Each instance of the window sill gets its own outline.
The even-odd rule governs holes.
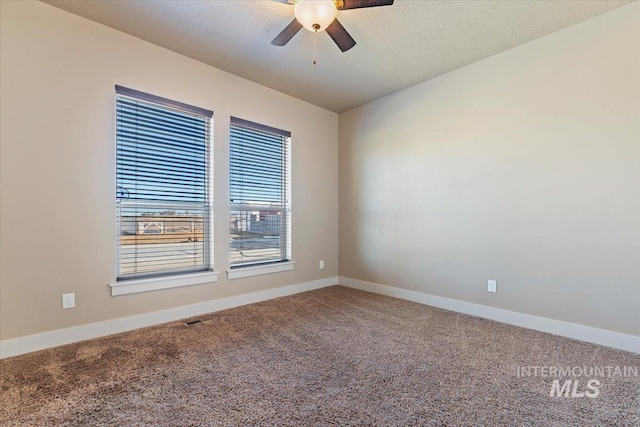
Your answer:
[[[115,296],[150,291],[179,287],[217,282],[219,273],[211,271],[209,272],[195,273],[172,276],[133,280],[129,280],[110,284],[111,292],[111,296]]]
[[[294,268],[295,262],[291,261],[277,263],[264,265],[241,267],[231,270],[227,270],[228,279],[230,280],[248,277],[261,275],[293,270]]]

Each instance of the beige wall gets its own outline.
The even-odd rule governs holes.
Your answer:
[[[339,275],[640,336],[640,4],[636,3],[458,70],[340,115],[340,269]],[[498,280],[498,294],[487,293],[487,279]]]
[[[338,115],[39,2],[1,2],[1,7],[1,226],[0,339],[6,339],[298,283],[337,275],[337,176]],[[107,284],[115,280],[115,201],[114,84],[124,86],[214,110],[215,270],[224,273],[228,264],[228,125],[230,115],[292,131],[292,158],[293,255],[295,271],[229,281],[223,273],[217,283],[115,297],[111,297]],[[61,310],[61,293],[75,292],[77,309]],[[318,269],[318,260],[325,259],[325,270]]]

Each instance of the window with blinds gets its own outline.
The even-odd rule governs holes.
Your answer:
[[[251,265],[280,262],[290,260],[291,219],[289,173],[290,167],[290,132],[277,129],[232,117],[230,131],[230,264],[232,268]]]
[[[117,242],[118,280],[211,270],[211,244],[212,228],[211,224],[210,175],[210,122],[213,112],[116,85],[116,170]]]

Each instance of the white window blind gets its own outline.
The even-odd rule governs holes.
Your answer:
[[[290,199],[290,132],[277,129],[232,117],[230,135],[230,263],[232,268],[250,265],[290,261],[291,218]]]
[[[116,86],[116,154],[118,280],[191,272],[211,269],[210,141],[211,137],[210,122],[213,112],[119,86]]]

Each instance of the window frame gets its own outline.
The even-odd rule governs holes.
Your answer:
[[[240,211],[280,212],[282,216],[280,227],[280,259],[273,259],[253,261],[231,264],[231,240],[228,248],[229,252],[229,260],[228,279],[234,279],[259,275],[293,270],[295,264],[292,260],[291,251],[292,236],[291,231],[292,218],[291,197],[291,132],[231,116],[230,121],[229,138],[230,156],[229,160],[230,164],[229,179],[230,192],[229,203],[230,213]],[[232,131],[234,127],[247,128],[255,132],[263,132],[283,138],[283,151],[284,173],[283,186],[281,195],[283,202],[281,206],[267,206],[259,204],[233,203],[232,198],[233,194],[231,189],[232,181],[231,169]]]
[[[110,286],[112,296],[191,285],[216,282],[219,274],[213,271],[214,263],[214,246],[213,171],[213,112],[202,108],[117,85],[115,85],[115,138],[117,148],[119,139],[118,127],[119,113],[118,109],[119,99],[123,98],[164,108],[204,118],[206,131],[205,136],[205,168],[203,197],[204,201],[197,204],[203,212],[203,259],[202,268],[198,267],[193,269],[178,269],[126,275],[121,275],[121,242],[120,215],[123,206],[130,205],[151,206],[155,204],[160,207],[164,203],[151,200],[138,199],[134,201],[128,201],[120,196],[116,185],[116,224],[116,279]],[[174,205],[187,206],[192,202],[166,202]],[[120,160],[116,152],[116,184],[118,181],[118,171],[117,166]]]

